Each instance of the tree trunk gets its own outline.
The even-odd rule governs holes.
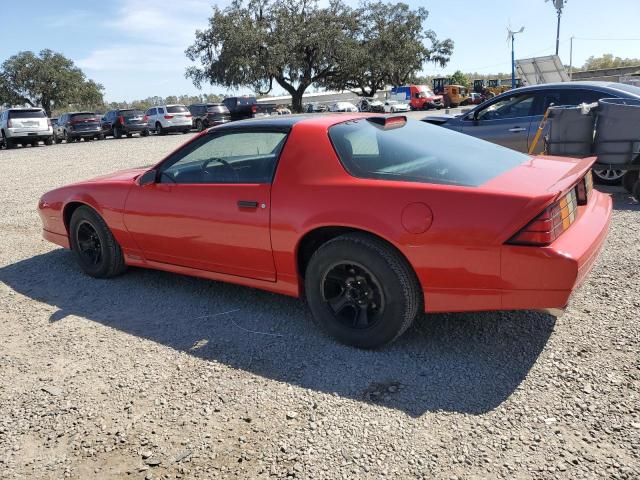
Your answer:
[[[295,113],[302,113],[303,109],[303,103],[302,103],[304,91],[296,91],[291,94],[292,101],[292,112]]]

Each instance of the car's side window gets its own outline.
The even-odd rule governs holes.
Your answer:
[[[495,120],[530,116],[532,109],[533,101],[536,96],[532,93],[527,93],[516,95],[509,95],[495,102],[478,112],[477,120]]]
[[[158,107],[157,110],[157,114],[164,114],[164,108],[162,107]]]
[[[287,132],[281,131],[245,131],[206,135],[200,140],[190,144],[165,166],[160,169],[160,183],[194,184],[207,183],[271,183],[277,160],[287,136]]]

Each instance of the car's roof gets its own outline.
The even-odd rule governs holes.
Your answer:
[[[570,89],[590,87],[596,89],[623,92],[632,96],[636,96],[635,94],[621,87],[626,85],[614,82],[596,81],[572,81],[570,82],[558,82],[525,86],[512,90],[508,90],[506,93],[517,91],[519,92],[524,91],[534,91],[539,90],[556,89],[560,88],[565,89]]]
[[[185,108],[187,107],[183,104],[166,104],[164,105],[158,105],[161,106],[169,107],[174,106],[184,106]]]
[[[373,114],[363,113],[317,113],[315,114],[298,114],[271,116],[236,121],[213,127],[217,131],[222,130],[242,128],[290,128],[299,123],[312,123],[321,126],[327,127],[339,123],[359,118],[364,118],[377,115]]]

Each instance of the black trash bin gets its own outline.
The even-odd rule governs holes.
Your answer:
[[[553,106],[549,108],[550,127],[547,142],[547,153],[551,155],[569,156],[576,157],[586,157],[591,155],[594,131],[595,115],[593,111],[579,106]]]
[[[640,152],[640,100],[609,98],[599,100],[598,114],[594,144],[594,152],[598,157],[597,162],[602,164],[617,165],[629,164]]]

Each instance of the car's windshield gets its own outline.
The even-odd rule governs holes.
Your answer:
[[[210,113],[228,113],[228,109],[223,105],[216,105],[214,106],[209,106],[206,110]]]
[[[609,86],[618,90],[624,91],[640,97],[640,87],[633,85],[618,83],[611,83]]]
[[[330,128],[329,135],[339,157],[346,170],[355,177],[377,179],[468,186],[478,186],[525,162],[530,157],[521,153],[466,135],[436,126],[413,120],[409,120],[400,127],[386,129],[370,120],[360,119],[338,124]]]

